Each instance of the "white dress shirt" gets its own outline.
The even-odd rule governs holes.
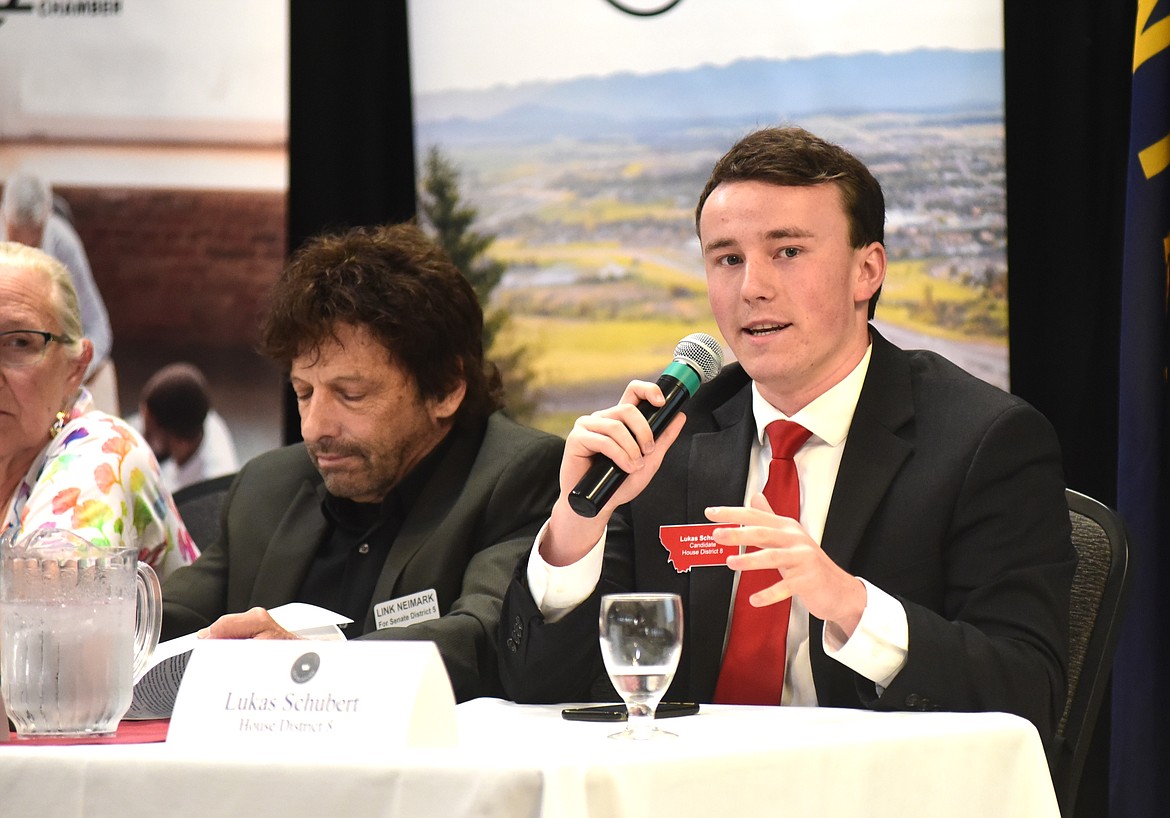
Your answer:
[[[801,488],[801,524],[812,539],[820,543],[844,447],[870,359],[870,348],[849,375],[789,418],[768,403],[752,383],[756,436],[752,447],[744,504],[764,489],[772,450],[763,429],[775,419],[793,420],[813,433],[794,457]],[[867,591],[867,606],[852,637],[828,623],[823,630],[822,645],[826,654],[874,682],[879,693],[891,682],[904,664],[908,647],[907,614],[899,601],[862,579]],[[543,527],[530,553],[527,574],[530,592],[546,620],[554,622],[586,599],[599,581],[603,563],[605,536],[579,561],[564,567],[551,566],[540,557],[539,548],[545,532]],[[814,706],[817,702],[809,653],[809,614],[798,596],[792,599],[787,645],[787,665],[781,704]],[[733,588],[728,630],[734,606]]]
[[[223,418],[213,409],[209,409],[203,423],[203,438],[198,449],[183,465],[177,465],[172,457],[160,463],[160,475],[167,490],[173,493],[189,485],[213,478],[235,473],[239,468],[239,460],[236,447],[229,428]],[[133,413],[125,419],[139,434],[143,433],[144,424],[140,413]]]
[[[198,449],[183,465],[177,465],[172,457],[159,465],[164,483],[172,493],[189,485],[213,478],[235,473],[240,468],[235,445],[229,429],[221,416],[214,410],[208,410],[203,427],[203,438]]]

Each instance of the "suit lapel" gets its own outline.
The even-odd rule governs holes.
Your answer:
[[[711,432],[695,434],[691,439],[688,465],[687,520],[694,522],[705,521],[704,508],[715,505],[742,506],[755,427],[751,414],[750,387],[746,387],[712,413],[717,429]],[[687,624],[692,651],[690,689],[694,696],[708,701],[714,691],[728,619],[734,574],[725,568],[707,567],[691,569],[689,576],[690,615]]]
[[[868,524],[900,468],[913,451],[912,441],[898,434],[914,416],[909,367],[904,354],[871,329],[874,347],[866,379],[853,418],[826,521],[822,547],[836,562],[847,570]],[[751,388],[745,387],[713,412],[716,430],[691,437],[688,465],[687,520],[702,521],[706,505],[742,505],[755,426],[751,413]],[[690,661],[690,693],[705,702],[714,694],[731,600],[732,571],[703,568],[690,571],[689,584],[690,601],[687,628],[689,649],[695,652]],[[814,667],[830,662],[820,649],[821,621],[811,619],[810,640],[816,646],[811,655]]]
[[[460,494],[451,487],[461,487],[465,484],[479,449],[479,440],[457,428],[451,432],[453,437],[449,449],[409,510],[397,537],[390,550],[374,590],[365,628],[373,629],[373,606],[394,598],[395,589],[404,570],[429,541],[437,536],[441,537],[440,528],[457,501]],[[436,576],[445,567],[436,563],[434,572]],[[449,605],[453,600],[439,600],[440,606]]]
[[[821,548],[847,571],[868,524],[897,473],[913,451],[913,442],[898,433],[914,417],[909,367],[904,355],[872,329],[873,351],[870,364],[849,432],[825,525]]]
[[[257,573],[251,604],[267,608],[276,607],[296,598],[309,567],[327,532],[328,524],[321,510],[321,499],[313,482],[307,479],[301,486],[285,514],[276,527]]]
[[[913,400],[908,362],[904,353],[889,343],[870,327],[873,346],[870,364],[850,429],[830,504],[821,545],[823,550],[839,565],[848,571],[867,527],[897,473],[913,451],[913,440],[901,430],[913,419]],[[823,704],[851,700],[852,682],[839,672],[841,666],[822,651],[823,621],[809,617],[810,658],[818,699]]]

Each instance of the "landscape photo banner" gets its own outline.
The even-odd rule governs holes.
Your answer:
[[[467,229],[489,239],[478,263],[503,265],[485,305],[501,327],[491,340],[492,357],[519,367],[508,382],[531,394],[536,424],[564,433],[576,416],[613,403],[631,377],[656,378],[679,338],[699,330],[719,336],[707,304],[705,276],[695,231],[695,202],[715,160],[746,132],[769,125],[799,125],[847,148],[868,164],[883,185],[887,206],[886,244],[891,263],[874,324],[901,347],[934,348],[976,375],[1006,389],[1008,380],[1002,9],[976,0],[809,4],[793,0],[682,0],[656,16],[633,15],[606,0],[534,4],[520,0],[412,0],[408,3],[416,156],[422,188],[435,167],[453,169],[459,203],[474,215]]]

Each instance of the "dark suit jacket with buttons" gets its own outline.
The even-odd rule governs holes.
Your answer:
[[[871,329],[873,354],[846,443],[821,545],[839,565],[897,597],[905,606],[909,630],[909,658],[892,684],[879,697],[873,683],[826,656],[821,646],[822,622],[810,621],[811,664],[820,705],[895,710],[1008,711],[1031,719],[1047,742],[1064,703],[1070,585],[1075,564],[1058,442],[1048,422],[1028,404],[967,374],[935,353],[899,350]],[[697,568],[680,575],[668,563],[658,537],[659,525],[704,522],[705,506],[743,504],[754,426],[749,378],[738,365],[730,365],[685,408],[687,424],[649,487],[611,521],[602,578],[593,596],[556,624],[545,623],[527,590],[523,560],[507,595],[500,637],[502,677],[507,695],[524,702],[616,699],[606,681],[598,647],[597,619],[600,594],[638,589],[679,592],[685,602],[684,648],[667,700],[712,701],[729,613],[733,573],[721,568]]]
[[[458,700],[499,693],[495,639],[502,596],[518,557],[527,550],[556,497],[563,439],[518,425],[497,412],[473,430],[454,428],[449,445],[407,516],[383,566],[365,621],[359,624],[364,638],[432,640],[438,645]],[[296,600],[306,572],[329,531],[321,506],[323,484],[302,443],[258,456],[243,467],[225,502],[220,535],[193,565],[174,571],[164,583],[164,638],[173,638],[203,628],[223,614],[259,606],[270,608]],[[372,605],[432,588],[437,592],[441,618],[377,631]]]

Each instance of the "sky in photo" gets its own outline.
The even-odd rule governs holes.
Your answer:
[[[408,5],[413,85],[416,93],[461,89],[465,90],[535,81],[550,81],[628,71],[641,74],[704,64],[725,65],[737,60],[761,57],[778,59],[864,52],[896,53],[923,47],[969,50],[1002,49],[1002,6],[982,0],[735,0],[684,0],[664,15],[646,18],[627,15],[601,0],[412,0]]]

